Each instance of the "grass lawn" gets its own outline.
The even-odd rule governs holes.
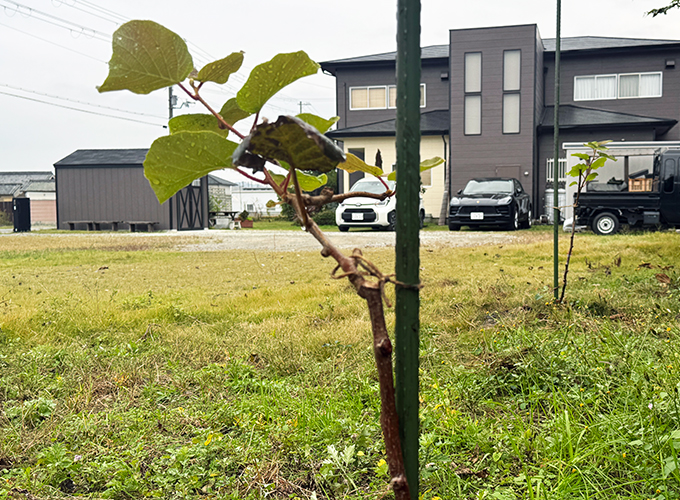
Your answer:
[[[54,235],[37,238],[27,235],[0,236],[0,499],[92,498],[353,499],[391,498],[379,424],[379,399],[366,308],[346,282],[328,279],[333,264],[315,252],[180,252],[164,237]],[[423,499],[679,499],[680,406],[678,393],[680,362],[680,233],[660,232],[599,237],[591,234],[578,235],[565,306],[552,303],[552,250],[550,242],[468,248],[422,250],[421,335],[421,491]],[[380,248],[364,252],[385,272],[393,268],[393,250]]]

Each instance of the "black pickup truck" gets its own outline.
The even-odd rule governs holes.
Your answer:
[[[616,190],[598,191],[587,190],[581,194],[575,212],[577,225],[591,227],[594,232],[601,235],[615,234],[619,229],[621,224],[627,224],[631,226],[674,226],[680,228],[680,149],[669,149],[655,156],[652,176],[639,180],[644,183],[641,190],[631,191],[633,179],[629,179],[627,183],[620,183]]]

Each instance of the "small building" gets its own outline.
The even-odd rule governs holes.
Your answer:
[[[31,223],[41,225],[56,225],[56,200],[55,175],[50,171],[27,171],[25,172],[0,172],[0,212],[4,213],[7,220],[12,223],[13,217],[13,211],[12,202],[13,198],[30,198]]]
[[[208,185],[210,201],[210,211],[232,211],[232,190],[237,184],[228,180],[224,179],[212,174],[208,174]]]
[[[206,176],[193,182],[161,205],[144,175],[143,163],[148,149],[99,149],[94,150],[78,150],[55,164],[57,219],[57,229],[68,229],[72,226],[79,230],[87,228],[87,222],[96,222],[100,228],[115,228],[116,224],[123,229],[130,227],[130,223],[155,223],[153,228],[163,230],[175,229],[182,230],[208,228],[208,181]]]
[[[252,215],[267,216],[276,216],[281,214],[281,205],[278,204],[272,207],[266,206],[269,201],[278,202],[278,197],[273,189],[262,184],[250,182],[241,182],[232,188],[232,204],[233,210],[240,212],[245,211]]]

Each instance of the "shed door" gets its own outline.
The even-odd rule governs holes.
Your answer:
[[[201,185],[202,179],[197,179],[190,185],[179,191],[176,196],[177,204],[177,230],[187,230],[204,229],[203,199],[203,191]]]

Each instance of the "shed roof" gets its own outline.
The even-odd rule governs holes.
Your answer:
[[[359,126],[334,130],[325,134],[332,138],[355,137],[378,136],[394,136],[396,133],[396,119],[392,119]],[[420,127],[422,135],[435,135],[448,134],[450,126],[450,115],[448,110],[436,110],[420,114]]]
[[[572,105],[564,105],[559,107],[560,129],[613,127],[644,126],[660,128],[659,133],[664,133],[679,122],[673,119],[653,117],[581,107]],[[544,111],[539,126],[544,129],[552,129],[554,118],[554,106],[547,106]]]
[[[209,185],[222,186],[235,186],[238,184],[231,181],[227,180],[212,174],[208,174],[208,183]]]
[[[148,150],[149,149],[102,149],[78,150],[55,163],[54,167],[75,166],[81,167],[88,166],[104,166],[119,165],[132,166],[137,165],[142,166]]]

